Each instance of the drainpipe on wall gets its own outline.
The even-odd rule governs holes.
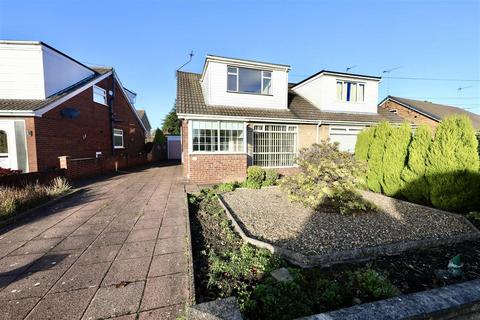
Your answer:
[[[113,92],[109,100],[109,108],[110,124],[111,142],[111,155],[114,156],[115,149],[114,146],[114,123],[113,106],[115,98],[115,83],[114,70],[112,67],[112,82],[113,80],[112,88],[112,92]]]
[[[319,143],[319,129],[322,124],[322,121],[320,120],[317,125],[316,128],[316,143]]]

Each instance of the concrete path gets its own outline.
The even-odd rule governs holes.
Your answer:
[[[187,244],[186,207],[180,166],[152,167],[102,180],[86,186],[88,190],[84,193],[65,200],[51,208],[45,209],[28,219],[0,232],[0,319],[105,319],[110,318],[126,320],[141,319],[174,319],[181,316],[190,295],[188,269],[189,250]]]

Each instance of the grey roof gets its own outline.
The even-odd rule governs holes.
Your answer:
[[[229,116],[255,118],[288,119],[295,120],[310,120],[341,121],[364,122],[377,122],[385,120],[392,122],[403,122],[404,120],[397,115],[379,108],[378,114],[328,112],[319,110],[308,101],[289,89],[288,98],[288,109],[284,110],[278,110],[265,108],[251,107],[217,106],[206,105],[204,99],[202,89],[200,83],[200,74],[185,72],[177,72],[177,90],[176,111],[180,114],[210,115],[215,116]]]
[[[439,104],[428,101],[422,101],[392,96],[388,96],[384,101],[388,99],[399,102],[400,103],[415,111],[419,112],[435,120],[440,121],[447,116],[455,114],[462,114],[468,116],[471,120],[474,128],[480,129],[480,115],[467,111],[461,108],[452,106]]]
[[[38,110],[51,103],[65,96],[79,88],[98,77],[112,70],[112,68],[101,67],[103,68],[90,68],[97,73],[89,77],[45,99],[0,99],[0,111],[4,110],[7,111],[34,111]]]
[[[136,112],[138,116],[141,120],[144,126],[147,130],[150,130],[151,128],[151,126],[147,115],[145,110],[143,109],[136,109]]]

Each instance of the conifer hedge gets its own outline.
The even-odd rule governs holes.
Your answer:
[[[390,129],[391,132],[386,141],[382,167],[383,169],[383,179],[381,183],[383,192],[389,196],[400,196],[403,183],[401,176],[402,170],[404,169],[409,145],[411,140],[411,126],[407,123],[402,124],[404,125]]]
[[[407,163],[402,172],[401,177],[404,182],[404,185],[402,191],[403,196],[409,201],[422,204],[428,204],[430,201],[430,197],[429,186],[425,176],[427,153],[432,143],[432,133],[430,128],[426,125],[420,125],[416,130],[408,149]]]
[[[478,210],[480,189],[478,143],[475,133],[470,120],[465,116],[452,116],[444,119],[437,128],[434,140],[430,149],[427,155],[427,163],[426,176],[430,186],[430,200],[434,206],[445,210],[454,211],[461,211]]]
[[[355,159],[358,161],[367,161],[368,152],[370,145],[373,140],[375,129],[374,127],[369,127],[364,129],[358,134],[356,143],[355,148]]]
[[[387,122],[381,122],[375,127],[374,134],[374,138],[369,147],[367,156],[368,168],[366,178],[366,182],[369,189],[375,192],[382,192],[382,188],[381,184],[383,179],[383,157],[385,149],[385,145],[391,131],[391,125]]]

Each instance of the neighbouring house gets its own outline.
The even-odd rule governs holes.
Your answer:
[[[379,77],[322,70],[297,83],[289,83],[288,74],[291,66],[286,65],[208,55],[205,61],[202,73],[177,72],[176,114],[182,121],[182,160],[186,177],[197,183],[205,184],[244,179],[247,167],[253,165],[269,168],[277,168],[280,173],[288,173],[295,170],[294,159],[299,149],[326,139],[339,142],[341,150],[353,151],[357,135],[363,128],[384,120],[392,122],[403,122],[402,118],[377,106]]]
[[[147,115],[146,111],[143,109],[137,109],[136,111],[138,116],[142,122],[144,127],[146,131],[146,137],[145,135],[146,141],[152,141],[153,139],[152,132],[152,128]]]
[[[144,148],[146,129],[137,114],[134,105],[135,94],[123,87],[114,69],[109,67],[95,68],[87,66],[71,57],[42,42],[30,41],[0,41],[0,167],[22,170],[24,172],[44,171],[61,166],[59,157],[68,156],[63,161],[64,167],[67,160],[82,159],[81,166],[86,167],[89,163],[93,166],[99,166],[98,161],[88,163],[89,159],[104,159],[121,166],[143,162],[140,158]],[[107,161],[101,165],[106,169]]]
[[[480,115],[467,111],[458,107],[433,103],[429,101],[422,101],[392,96],[387,96],[378,106],[388,112],[394,113],[408,121],[418,125],[421,124],[425,124],[434,129],[444,117],[456,114],[462,114],[468,116],[476,130],[480,130]]]

